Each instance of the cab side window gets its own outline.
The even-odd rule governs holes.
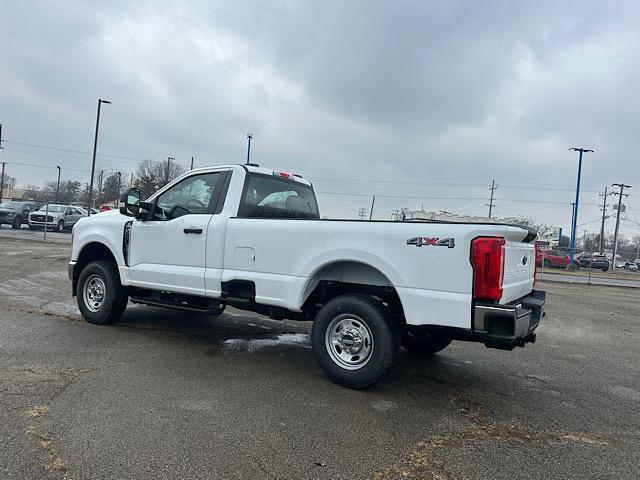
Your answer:
[[[185,179],[160,195],[157,199],[154,220],[168,220],[190,214],[210,214],[214,212],[222,184],[227,172],[215,172],[199,175],[194,175]]]

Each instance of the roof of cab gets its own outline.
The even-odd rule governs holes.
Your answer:
[[[267,175],[272,175],[281,178],[298,182],[309,186],[313,185],[308,180],[297,174],[289,172],[284,172],[257,166],[254,164],[231,164],[227,165],[213,165],[195,168],[191,172],[216,170],[221,169],[243,169],[248,172],[253,173],[257,173]]]

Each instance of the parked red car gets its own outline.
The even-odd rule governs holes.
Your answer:
[[[553,250],[549,250],[545,251],[537,250],[536,253],[536,265],[539,267],[544,265],[544,268],[565,268],[569,265],[570,261],[569,256],[563,254],[557,251]],[[579,267],[579,262],[574,259],[574,264]]]

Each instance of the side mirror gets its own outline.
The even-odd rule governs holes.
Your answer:
[[[136,217],[140,214],[140,195],[141,197],[140,189],[136,188],[131,188],[121,197],[119,205],[119,209],[120,213],[127,216]]]

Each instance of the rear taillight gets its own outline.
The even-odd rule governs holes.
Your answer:
[[[478,237],[471,241],[471,253],[470,258],[473,269],[473,300],[482,300],[499,301],[502,296],[502,291],[504,263],[504,248],[505,242],[504,238],[496,237]]]

